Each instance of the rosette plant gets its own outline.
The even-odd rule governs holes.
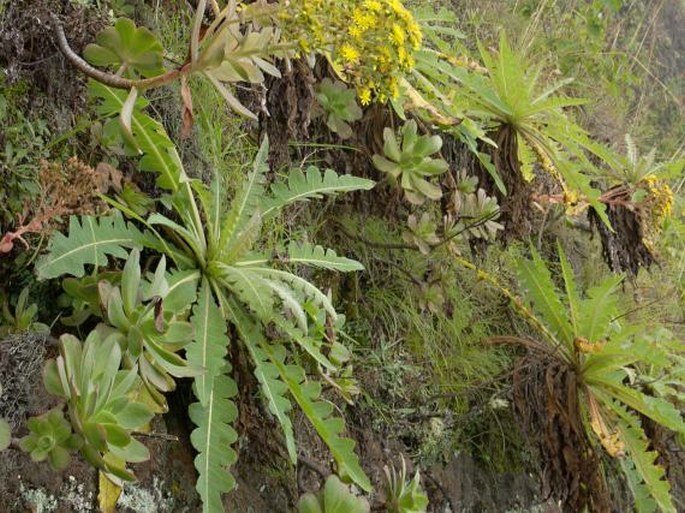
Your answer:
[[[681,435],[685,434],[685,423],[676,404],[682,405],[682,395],[673,383],[667,385],[670,376],[679,376],[683,358],[682,343],[673,340],[668,332],[653,333],[644,327],[621,319],[616,291],[623,278],[613,276],[583,293],[578,289],[570,263],[559,245],[561,290],[555,284],[550,271],[536,251],[532,248],[532,260],[522,260],[518,268],[524,299],[533,306],[533,323],[540,335],[533,339],[502,337],[500,341],[521,344],[533,351],[515,371],[515,402],[554,474],[561,481],[569,479],[566,490],[556,490],[563,498],[568,511],[584,509],[602,510],[609,501],[603,469],[597,455],[601,450],[618,461],[634,497],[637,512],[653,511],[676,512],[663,467],[657,463],[658,453],[651,449],[651,440],[644,427],[647,420]]]
[[[306,375],[301,358],[308,359],[331,382],[346,348],[332,335],[342,322],[328,295],[292,270],[302,265],[340,273],[363,269],[360,264],[321,247],[307,243],[260,248],[261,224],[289,204],[349,191],[371,189],[372,181],[313,168],[291,170],[286,181],[266,187],[268,142],[265,138],[242,188],[229,203],[218,176],[209,186],[187,177],[177,151],[160,124],[144,113],[146,103],[140,98],[130,112],[130,140],[141,152],[140,168],[155,174],[163,196],[157,201],[168,208],[168,214],[155,212],[145,218],[112,198],[108,200],[115,210],[110,215],[71,217],[68,235],[54,234],[45,258],[36,266],[41,279],[69,276],[78,278],[112,264],[110,257],[128,259],[120,278],[99,283],[99,300],[107,307],[104,316],[110,328],[99,327],[112,354],[108,377],[115,366],[141,377],[153,396],[170,388],[173,377],[195,375],[193,388],[197,401],[190,406],[189,417],[197,427],[190,436],[198,455],[194,463],[199,473],[197,487],[206,511],[222,511],[221,494],[235,485],[227,470],[238,458],[231,445],[238,439],[232,424],[238,413],[232,398],[238,392],[227,356],[229,346],[241,340],[270,411],[282,426],[286,449],[291,461],[297,462],[294,432],[289,416],[293,399],[331,450],[340,475],[369,491],[370,483],[353,451],[354,442],[343,436],[344,422],[333,415],[334,406],[320,398],[321,382]],[[91,460],[115,475],[131,477],[122,462],[143,456],[141,448],[121,431],[108,425],[105,438],[94,438],[83,446]],[[105,118],[116,116],[125,108],[127,94],[94,82],[90,90],[98,100],[98,113]],[[137,252],[144,249],[161,259],[151,279],[142,279]],[[68,337],[63,342],[65,354],[79,351],[78,343]],[[97,435],[102,430],[88,428],[85,435]],[[49,390],[60,390],[51,378]],[[177,353],[183,347],[185,359]]]
[[[449,167],[446,161],[440,158],[432,158],[431,155],[439,152],[442,146],[442,138],[437,135],[430,136],[418,135],[416,121],[410,120],[403,125],[399,139],[391,128],[385,128],[383,134],[384,144],[383,149],[384,155],[373,155],[374,166],[379,170],[390,175],[394,179],[398,181],[405,192],[405,196],[409,202],[419,205],[424,203],[426,198],[436,200],[443,196],[440,187],[426,180],[426,178],[444,173]]]

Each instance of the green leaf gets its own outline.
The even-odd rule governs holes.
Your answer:
[[[192,311],[191,323],[195,331],[195,335],[192,341],[186,348],[186,356],[189,363],[193,366],[203,369],[204,373],[195,378],[194,386],[195,394],[202,405],[207,405],[212,392],[215,378],[219,375],[224,365],[224,359],[228,349],[229,340],[226,334],[226,323],[213,297],[210,285],[207,279],[203,279],[198,294],[198,299]]]
[[[325,484],[323,496],[326,513],[368,513],[370,510],[370,504],[362,497],[357,497],[350,492],[349,487],[343,484],[337,476],[333,475],[328,477]]]
[[[293,464],[297,462],[297,454],[293,427],[289,416],[292,406],[286,395],[288,388],[286,384],[280,380],[278,369],[269,360],[268,356],[262,348],[266,341],[258,326],[245,314],[239,306],[235,305],[231,309],[233,321],[250,354],[255,367],[254,374],[260,384],[261,390],[269,410],[276,418],[284,433],[288,454]]]
[[[574,335],[566,307],[562,302],[555,287],[550,273],[537,251],[531,247],[533,260],[520,260],[518,267],[518,276],[525,290],[526,297],[532,302],[535,309],[542,317],[554,335],[558,337],[565,344],[568,351],[573,349]]]
[[[132,314],[138,302],[138,294],[140,285],[141,275],[139,261],[140,263],[140,253],[138,249],[134,249],[130,254],[124,267],[121,284],[121,292],[124,310],[129,317]]]
[[[324,513],[321,508],[319,501],[315,495],[311,493],[307,493],[300,498],[298,502],[298,513]]]
[[[618,297],[615,293],[618,286],[623,280],[623,276],[614,276],[606,279],[599,286],[591,288],[587,291],[590,298],[582,301],[578,319],[579,325],[578,334],[591,342],[597,342],[607,336],[611,321],[617,314]]]
[[[259,206],[263,194],[265,175],[269,168],[267,162],[269,147],[268,137],[265,136],[254,160],[252,169],[240,192],[232,202],[231,207],[221,222],[221,234],[217,249],[221,253],[230,252],[232,246],[248,224],[254,215],[259,213]]]
[[[581,302],[574,276],[573,270],[567,258],[561,242],[558,240],[557,247],[563,280],[569,305],[569,316],[574,334],[577,336],[579,335],[579,318],[581,311]],[[596,341],[596,339],[588,339],[591,341]]]
[[[344,429],[344,421],[340,418],[332,417],[333,407],[330,403],[319,400],[321,388],[320,383],[306,382],[303,368],[286,364],[283,360],[284,351],[265,344],[263,347],[269,358],[278,370],[281,378],[287,385],[292,395],[323,441],[329,448],[336,462],[339,474],[350,479],[366,491],[371,491],[372,487],[368,478],[360,466],[358,457],[354,452],[355,441],[341,436]]]
[[[402,126],[402,141],[400,145],[393,132],[388,128],[384,129],[384,155],[372,155],[372,162],[377,169],[388,174],[399,181],[406,193],[406,197],[411,203],[422,204],[426,198],[435,200],[441,197],[442,193],[439,187],[423,180],[423,177],[434,176],[445,172],[449,167],[448,163],[442,158],[433,159],[429,156],[439,151],[442,146],[442,137],[435,135],[417,135],[417,123],[412,119]]]
[[[116,70],[123,67],[127,70],[134,70],[146,78],[163,73],[162,63],[163,59],[163,48],[161,44],[149,30],[143,27],[137,27],[132,20],[125,18],[119,18],[113,27],[109,27],[98,34],[96,38],[97,44],[89,44],[84,51],[84,57],[94,66],[112,67]]]
[[[199,475],[196,488],[202,500],[202,513],[224,513],[221,497],[223,493],[230,491],[235,485],[235,480],[229,472],[229,467],[237,461],[237,454],[230,446],[237,441],[237,433],[230,424],[237,418],[237,409],[231,399],[237,392],[237,384],[226,374],[222,373],[215,377],[208,387],[210,391],[206,399],[206,404],[192,403],[189,408],[190,419],[197,427],[191,434],[191,443],[198,453],[194,463]],[[227,372],[231,369],[227,365],[223,372]]]
[[[226,288],[236,295],[245,304],[261,319],[268,319],[272,313],[274,308],[274,301],[273,292],[266,281],[263,277],[254,272],[256,270],[262,270],[262,268],[256,268],[234,267],[222,265],[222,281]]]
[[[333,196],[341,193],[359,190],[371,190],[375,185],[374,181],[349,175],[338,175],[331,169],[326,169],[323,174],[316,166],[310,166],[304,171],[297,167],[290,170],[287,183],[276,182],[271,186],[270,194],[262,200],[262,219],[266,219],[270,216],[276,215],[284,206],[297,202],[313,199],[319,199],[326,195]]]
[[[308,298],[315,302],[316,305],[323,309],[335,320],[338,316],[329,298],[315,286],[305,279],[286,271],[276,269],[257,267],[241,267],[236,269],[246,272],[245,277],[249,276],[248,273],[257,279],[259,278],[279,281],[287,284],[294,289],[300,291]],[[259,291],[255,287],[255,281],[252,285],[255,297]],[[260,301],[264,301],[265,296],[263,294],[259,296]],[[264,311],[268,314],[271,309],[268,308]]]
[[[151,242],[155,244],[155,239],[143,233],[130,223],[126,223],[120,213],[116,211],[111,215],[99,217],[89,216],[76,217],[71,215],[68,236],[58,233],[53,236],[48,247],[48,254],[39,261],[36,267],[39,280],[55,278],[64,275],[69,275],[80,277],[86,273],[84,265],[93,265],[97,267],[108,266],[108,255],[118,258],[126,258],[129,254],[124,248],[139,249]]]
[[[620,435],[626,446],[627,458],[620,464],[626,473],[631,490],[634,494],[639,511],[653,511],[652,502],[646,496],[650,496],[663,513],[677,513],[670,494],[670,485],[666,478],[664,469],[655,463],[658,453],[648,450],[649,441],[641,427],[638,419],[616,403],[611,403],[611,409],[619,415],[621,420],[617,425]]]
[[[177,151],[175,144],[171,141],[161,123],[142,112],[148,101],[139,98],[132,113],[131,122],[133,137],[139,150],[143,155],[139,162],[140,170],[158,173],[157,183],[160,187],[175,193],[181,189],[181,185],[189,181]],[[118,116],[125,104],[127,97],[127,92],[114,89],[92,80],[89,83],[89,92],[100,100],[97,110],[99,115],[109,117]],[[185,190],[187,201],[190,190]]]
[[[332,249],[324,249],[322,246],[305,243],[299,244],[293,243],[288,246],[287,253],[287,263],[297,264],[344,272],[360,271],[365,269],[359,262],[343,257],[338,256]]]
[[[144,404],[139,402],[130,402],[119,412],[116,415],[117,420],[122,427],[132,430],[138,430],[151,420],[154,415],[152,411]]]

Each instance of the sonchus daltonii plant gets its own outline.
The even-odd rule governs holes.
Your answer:
[[[679,178],[685,165],[685,158],[657,162],[655,148],[645,154],[640,153],[636,144],[630,135],[625,135],[625,154],[615,154],[607,167],[603,177],[611,188],[602,195],[605,203],[623,207],[635,212],[640,226],[643,244],[651,253],[655,253],[664,225],[673,213],[674,193],[669,184],[669,180]]]
[[[160,124],[144,113],[145,102],[138,100],[130,112],[131,141],[141,152],[140,168],[155,173],[163,196],[158,200],[171,211],[142,217],[113,198],[108,202],[115,207],[112,215],[71,217],[68,235],[56,234],[50,243],[48,255],[36,266],[40,279],[70,275],[77,278],[110,264],[110,257],[128,259],[119,280],[99,284],[99,301],[106,305],[104,318],[109,328],[99,328],[119,356],[118,366],[141,377],[154,398],[171,387],[173,377],[195,375],[193,389],[197,401],[189,407],[189,416],[196,426],[190,440],[198,452],[195,464],[199,474],[197,488],[206,512],[222,511],[221,495],[235,484],[227,470],[238,458],[231,446],[238,438],[232,424],[238,414],[232,399],[238,391],[227,356],[229,346],[236,343],[247,352],[268,407],[283,428],[286,450],[292,462],[298,461],[294,433],[289,414],[294,400],[330,449],[340,475],[368,491],[370,483],[353,451],[354,442],[343,436],[344,423],[334,415],[333,405],[320,398],[322,383],[308,375],[298,362],[309,358],[313,367],[331,383],[345,349],[333,334],[343,321],[333,306],[330,297],[294,271],[301,266],[340,272],[359,271],[363,266],[328,249],[307,243],[261,248],[261,225],[287,205],[350,191],[371,189],[373,181],[311,168],[291,170],[286,181],[266,187],[268,142],[265,138],[240,191],[228,202],[218,176],[209,186],[187,177],[177,151]],[[117,116],[127,102],[127,94],[94,82],[90,89],[99,102],[98,113],[105,118]],[[106,471],[123,473],[120,459],[129,455],[118,446],[112,450],[108,439],[88,451],[93,461],[110,465],[105,450],[121,457]],[[156,271],[148,278],[143,278],[138,263],[139,249],[161,255]],[[177,351],[185,349],[185,359]]]
[[[549,415],[549,406],[557,403],[578,411],[566,411],[565,420],[573,425],[574,419],[580,419],[590,447],[601,447],[611,457],[618,459],[633,494],[637,511],[676,511],[662,467],[655,462],[659,454],[650,449],[650,439],[644,430],[642,417],[677,433],[685,435],[685,423],[675,403],[682,402],[682,396],[672,384],[656,389],[645,384],[672,381],[669,376],[682,376],[683,345],[672,340],[668,333],[653,334],[645,328],[619,319],[617,288],[623,277],[611,277],[582,294],[576,284],[570,264],[559,246],[560,259],[561,293],[555,285],[550,272],[539,255],[533,249],[533,259],[520,262],[519,274],[525,300],[531,302],[540,330],[540,337],[535,340],[514,339],[544,356],[550,368],[559,364],[565,371],[551,370],[546,373],[546,389],[556,391],[554,375],[562,377],[565,399],[557,396],[539,416]],[[549,418],[550,425],[555,421]]]

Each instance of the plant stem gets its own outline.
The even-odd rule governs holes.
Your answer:
[[[178,69],[174,69],[160,75],[149,78],[137,80],[126,79],[115,74],[102,71],[90,65],[71,48],[68,42],[61,22],[54,12],[51,16],[59,49],[71,64],[86,75],[110,87],[129,90],[133,87],[143,90],[162,86],[179,78],[190,71],[187,64]]]

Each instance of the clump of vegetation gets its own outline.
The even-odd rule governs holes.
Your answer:
[[[559,293],[545,264],[534,250],[532,261],[522,261],[519,268],[524,298],[532,303],[536,326],[541,331],[539,339],[502,338],[501,341],[521,344],[533,350],[518,370],[517,406],[529,424],[535,426],[532,435],[536,437],[555,480],[553,487],[565,483],[566,511],[579,511],[585,507],[600,510],[609,506],[610,500],[595,447],[597,441],[611,457],[619,459],[634,496],[638,511],[652,511],[656,505],[663,511],[676,511],[662,467],[655,463],[658,455],[648,448],[651,444],[640,416],[680,434],[685,434],[685,424],[679,411],[670,401],[680,401],[677,389],[666,387],[656,394],[640,386],[659,376],[667,376],[676,371],[682,359],[682,349],[669,332],[654,334],[628,322],[620,322],[616,289],[622,280],[621,276],[608,278],[582,295],[563,250],[559,247],[563,292]],[[572,458],[560,458],[561,452],[573,446],[576,456]],[[577,487],[578,478],[584,484]]]
[[[43,290],[62,290],[55,320],[53,294],[37,293],[32,277],[22,275],[4,283],[0,341],[3,399],[0,446],[63,470],[77,453],[98,470],[101,507],[106,511],[159,445],[146,436],[156,415],[176,408],[168,396],[184,378],[193,383],[188,411],[171,411],[189,420],[197,480],[193,482],[204,512],[224,512],[224,494],[236,488],[235,465],[244,446],[238,430],[252,430],[255,407],[282,430],[282,453],[293,466],[305,460],[301,425],[293,419],[294,408],[332,456],[325,469],[309,464],[326,482],[317,493],[290,492],[289,505],[303,513],[386,511],[417,513],[454,506],[435,478],[421,486],[420,476],[465,448],[495,469],[542,468],[543,484],[568,512],[610,510],[616,499],[611,480],[622,479],[638,512],[677,510],[670,486],[669,447],[659,434],[670,431],[683,438],[682,310],[669,304],[648,319],[641,295],[664,302],[661,288],[639,271],[661,257],[668,294],[682,296],[682,147],[663,145],[644,156],[630,137],[623,156],[613,150],[621,143],[591,119],[598,89],[615,96],[630,88],[615,108],[642,110],[636,61],[645,55],[631,42],[634,55],[613,51],[626,38],[608,19],[631,25],[638,2],[516,2],[513,17],[497,19],[497,35],[482,22],[502,8],[487,0],[458,13],[392,0],[198,1],[191,12],[158,5],[148,20],[111,17],[137,14],[127,2],[78,3],[84,17],[102,10],[113,21],[77,55],[56,12],[51,16],[57,45],[69,62],[86,75],[94,119],[91,140],[79,125],[83,145],[69,161],[49,150],[70,135],[53,136],[20,102],[23,84],[0,83],[0,170],[7,179],[0,184],[0,259],[35,272]],[[383,473],[355,450],[357,434],[371,428],[411,457],[417,472],[408,477],[406,462]],[[575,273],[580,253],[597,249],[584,232],[598,229],[609,268]],[[41,374],[53,402],[35,409],[26,389]],[[270,136],[274,126],[288,131],[271,140],[294,167],[269,168]],[[309,141],[288,141],[298,123],[324,113]],[[405,203],[367,178],[375,169],[400,186]],[[151,28],[170,14],[166,48]],[[515,423],[531,441],[533,462],[510,427]],[[269,92],[270,85],[285,78],[286,101]],[[589,41],[563,42],[579,29]],[[640,287],[613,273],[630,270]],[[653,131],[642,116],[635,133]],[[621,467],[621,479],[606,470]],[[492,246],[501,237],[509,247]]]

